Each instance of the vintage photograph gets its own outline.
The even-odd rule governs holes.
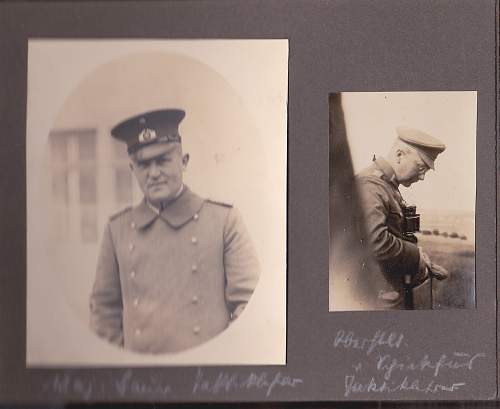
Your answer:
[[[27,366],[284,364],[286,343],[286,181],[288,44],[286,40],[34,40],[29,41],[27,137]],[[258,333],[267,333],[250,344],[246,340]]]
[[[329,311],[403,309],[442,309],[475,308],[475,217],[476,181],[476,91],[427,91],[423,92],[343,92],[330,95],[330,232]]]

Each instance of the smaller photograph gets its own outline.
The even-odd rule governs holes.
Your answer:
[[[330,124],[330,163],[329,186],[330,196],[329,311],[381,310],[452,309],[476,308],[475,277],[476,122],[477,118],[477,93],[473,91],[422,91],[418,92],[346,92],[331,94],[329,100]]]

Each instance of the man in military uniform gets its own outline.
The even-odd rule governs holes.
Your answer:
[[[388,307],[398,308],[405,304],[406,308],[411,308],[411,288],[420,285],[431,275],[439,279],[447,278],[448,273],[443,267],[431,262],[430,258],[417,244],[411,235],[406,235],[404,229],[406,205],[399,191],[399,184],[408,187],[417,182],[423,180],[427,171],[434,168],[434,163],[438,155],[445,150],[445,145],[436,138],[419,130],[403,127],[396,128],[397,138],[390,151],[386,156],[375,159],[371,165],[356,175],[356,179],[364,220],[364,241],[368,243],[374,256],[381,268],[384,277],[377,290],[380,301]]]
[[[224,330],[244,309],[255,288],[259,274],[259,266],[255,251],[241,217],[233,206],[200,197],[183,184],[183,173],[190,157],[183,153],[178,127],[186,113],[180,109],[167,109],[145,113],[123,121],[111,130],[112,136],[127,144],[131,168],[145,197],[138,206],[126,209],[111,217],[104,232],[91,299],[91,328],[100,336],[115,344],[137,352],[160,353],[180,351],[201,344]]]

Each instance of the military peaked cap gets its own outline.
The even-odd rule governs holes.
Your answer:
[[[134,152],[143,147],[154,143],[181,142],[181,138],[178,129],[180,123],[185,116],[185,111],[178,109],[165,109],[161,110],[149,111],[122,121],[111,130],[111,135],[115,138],[126,143],[129,154]]]
[[[438,155],[446,149],[446,146],[438,139],[419,130],[405,127],[397,127],[396,131],[399,139],[416,149],[422,159],[430,169],[434,169],[434,162]]]

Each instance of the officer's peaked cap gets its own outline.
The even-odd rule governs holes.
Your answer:
[[[178,129],[180,123],[185,116],[185,111],[180,109],[164,109],[160,110],[150,111],[132,117],[125,120],[116,125],[111,131],[111,135],[115,138],[127,144],[128,154],[132,153],[145,146],[155,143],[181,142],[181,138]]]
[[[399,139],[416,149],[422,159],[430,169],[434,169],[434,162],[439,154],[443,152],[447,147],[438,139],[428,134],[416,129],[401,126],[396,128],[396,131]]]

